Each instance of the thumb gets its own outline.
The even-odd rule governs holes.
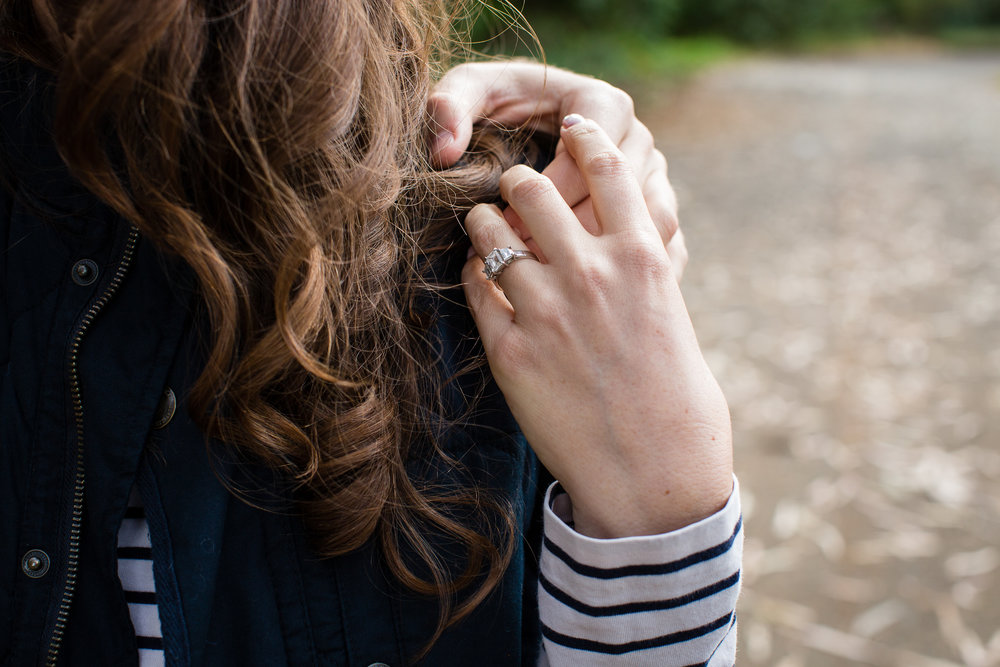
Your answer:
[[[464,105],[462,99],[468,100],[468,96],[457,96],[442,89],[430,94],[427,104],[428,122],[429,130],[432,134],[429,143],[432,163],[438,167],[449,167],[457,161],[469,146],[476,114],[472,108]]]

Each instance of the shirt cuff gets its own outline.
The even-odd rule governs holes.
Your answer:
[[[584,536],[571,528],[571,509],[568,496],[558,493],[556,483],[549,487],[544,506],[544,535],[539,582],[539,603],[545,653],[550,664],[631,664],[686,665],[694,663],[732,665],[730,652],[735,650],[735,606],[739,591],[743,536],[738,483],[734,477],[734,489],[726,505],[718,513],[675,531],[659,535],[601,539]]]

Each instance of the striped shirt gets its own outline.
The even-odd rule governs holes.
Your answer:
[[[165,665],[161,628],[156,598],[151,545],[148,524],[138,491],[133,487],[124,519],[119,530],[117,551],[118,563],[118,572],[123,588],[133,626],[136,633],[140,667],[157,667]]]
[[[545,506],[543,546],[539,580],[539,607],[545,656],[540,664],[586,666],[636,665],[729,667],[735,663],[736,637],[735,603],[739,594],[743,536],[738,487],[734,477],[734,491],[726,506],[712,517],[667,534],[606,540],[588,538],[571,529],[571,506],[565,493],[552,500],[553,488],[548,491]]]
[[[538,667],[561,665],[579,666],[655,665],[659,667],[729,667],[735,663],[736,639],[735,605],[739,593],[743,535],[738,486],[734,478],[734,491],[726,506],[709,518],[668,534],[603,540],[586,537],[572,529],[572,512],[568,496],[555,494],[557,483],[548,488],[544,510],[544,534],[538,586],[543,648]],[[118,539],[118,568],[136,635],[141,667],[164,666],[164,654],[156,599],[148,525],[139,497],[134,488]]]

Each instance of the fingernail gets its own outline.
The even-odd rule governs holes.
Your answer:
[[[563,118],[562,125],[563,128],[568,128],[579,123],[585,119],[581,115],[574,113],[572,113],[567,115]]]
[[[474,247],[470,246],[467,253],[467,260],[472,258],[476,253]]]
[[[435,133],[435,137],[434,141],[436,144],[442,142],[450,142],[454,140],[455,136],[451,131],[442,128]]]
[[[434,137],[431,143],[431,151],[435,154],[442,150],[455,140],[455,135],[446,129],[441,129],[435,133]]]

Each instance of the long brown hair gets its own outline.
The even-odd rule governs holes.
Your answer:
[[[435,637],[479,603],[503,575],[516,537],[512,509],[471,487],[444,490],[415,480],[406,469],[415,457],[445,457],[432,436],[441,380],[433,375],[426,315],[418,303],[436,290],[426,271],[455,242],[461,213],[476,201],[495,197],[498,173],[514,159],[508,143],[482,135],[479,156],[457,169],[437,173],[428,165],[424,107],[433,76],[445,58],[448,31],[457,11],[448,0],[157,0],[151,3],[128,0],[6,0],[0,7],[5,48],[56,72],[55,134],[60,153],[81,182],[163,248],[180,256],[195,271],[212,332],[207,360],[189,402],[208,434],[292,482],[299,506],[323,556],[343,555],[375,537],[391,571],[406,587],[441,599],[442,613]],[[434,534],[464,547],[459,568],[434,549]]]

